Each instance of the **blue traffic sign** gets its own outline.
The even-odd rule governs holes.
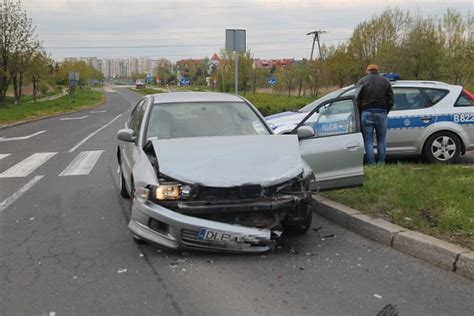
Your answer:
[[[180,82],[182,85],[189,85],[190,83],[190,82],[189,78],[184,77],[184,78],[181,79]]]
[[[269,85],[275,85],[277,82],[278,81],[274,78],[269,78],[267,82],[268,82]]]

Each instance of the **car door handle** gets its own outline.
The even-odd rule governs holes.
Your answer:
[[[354,151],[358,149],[356,148],[359,148],[360,145],[359,142],[353,142],[355,143],[350,143],[346,144],[346,148],[350,151]]]
[[[424,115],[426,116],[421,116],[420,119],[424,122],[428,122],[432,120],[433,118],[433,117],[429,115]]]

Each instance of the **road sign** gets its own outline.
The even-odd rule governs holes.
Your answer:
[[[226,29],[226,50],[233,51],[241,52],[245,52],[246,50],[246,30],[240,29]]]
[[[246,30],[240,29],[226,29],[226,50],[234,52],[235,68],[234,76],[235,94],[238,95],[238,61],[239,57],[238,52],[246,52]]]
[[[267,83],[272,86],[276,84],[277,82],[276,78],[272,78],[274,77],[270,78],[267,80]]]
[[[184,85],[189,85],[190,83],[190,82],[189,78],[185,77],[183,77],[180,81],[181,84]]]

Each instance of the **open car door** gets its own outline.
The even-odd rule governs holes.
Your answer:
[[[360,126],[360,118],[354,97],[349,96],[329,100],[319,105],[304,118],[293,131],[300,138],[300,149],[303,160],[310,166],[315,174],[316,181],[311,184],[311,190],[320,191],[358,186],[363,185],[363,168],[364,144]]]

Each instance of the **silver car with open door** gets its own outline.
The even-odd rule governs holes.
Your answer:
[[[310,228],[312,219],[312,191],[358,185],[362,183],[362,156],[358,117],[350,99],[335,100],[312,112],[291,135],[274,135],[259,112],[244,98],[227,94],[186,92],[151,95],[145,97],[136,104],[124,129],[119,131],[117,154],[119,166],[120,193],[124,197],[131,197],[129,227],[136,241],[145,240],[172,248],[184,247],[195,249],[240,252],[258,252],[270,250],[282,232],[303,234]],[[312,114],[317,112],[320,118],[313,122]],[[338,119],[337,133],[331,131]]]

